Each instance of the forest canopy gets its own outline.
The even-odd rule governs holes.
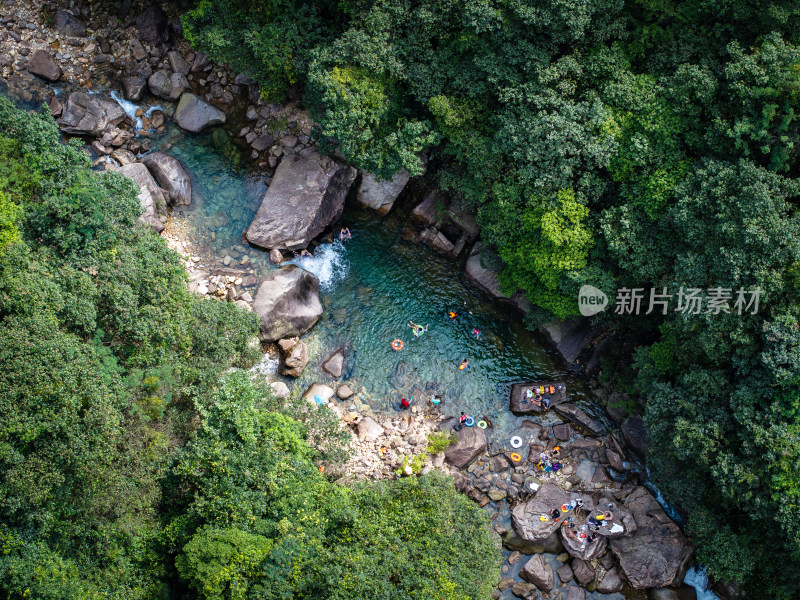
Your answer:
[[[616,289],[718,290],[718,309],[690,313],[671,310],[628,318],[607,314],[596,317],[640,343],[630,372],[615,384],[643,397],[652,453],[649,459],[657,485],[687,514],[687,530],[698,545],[698,557],[716,579],[742,582],[756,597],[793,598],[800,594],[794,573],[800,565],[800,232],[800,14],[791,0],[666,1],[626,0],[549,1],[357,0],[201,0],[183,19],[185,34],[195,47],[252,75],[267,99],[299,93],[318,125],[317,138],[331,149],[338,148],[353,165],[387,178],[402,168],[419,174],[421,149],[433,155],[427,177],[476,212],[484,242],[496,248],[503,262],[500,280],[507,294],[521,289],[536,306],[530,325],[578,315],[577,291],[588,283],[614,297]],[[737,291],[760,291],[758,310],[736,310]],[[776,551],[786,558],[778,564],[770,558]]]

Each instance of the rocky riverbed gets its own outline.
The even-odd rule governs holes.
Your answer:
[[[170,246],[184,258],[193,292],[233,302],[260,315],[262,341],[269,344],[284,376],[300,377],[309,362],[309,350],[300,337],[317,323],[325,311],[316,277],[293,265],[275,269],[299,250],[332,239],[331,228],[341,217],[346,199],[384,216],[403,201],[411,206],[402,238],[464,263],[466,277],[479,289],[520,314],[531,309],[521,294],[503,295],[492,267],[494,255],[480,243],[480,227],[461,205],[402,172],[387,183],[347,166],[339,157],[323,157],[316,151],[309,114],[294,102],[279,105],[263,102],[253,81],[191,49],[181,37],[180,21],[159,6],[127,1],[64,4],[8,1],[0,9],[0,69],[9,94],[25,102],[46,102],[65,135],[81,137],[97,169],[119,172],[139,184],[144,222],[166,238]],[[349,355],[325,356],[319,380],[306,390],[301,401],[325,404],[340,417],[342,426],[353,435],[351,460],[330,475],[343,480],[408,476],[404,468],[416,458],[414,474],[439,469],[452,473],[456,487],[491,513],[494,531],[503,539],[505,560],[494,598],[544,598],[578,600],[588,597],[639,597],[644,589],[652,600],[686,600],[694,591],[680,584],[692,558],[692,546],[643,484],[632,464],[647,451],[642,418],[621,407],[635,407],[635,401],[592,383],[592,393],[620,428],[613,431],[566,401],[559,410],[522,419],[516,432],[523,442],[519,449],[491,428],[462,427],[447,450],[432,455],[427,449],[432,432],[453,432],[454,419],[447,403],[437,407],[429,403],[434,391],[420,387],[409,411],[376,411],[366,389],[344,378]],[[261,199],[254,222],[242,228],[239,216],[223,209],[204,219],[204,236],[188,225],[193,203],[193,173],[171,150],[169,132],[177,128],[188,135],[203,135],[234,164],[248,164],[260,173]],[[606,334],[581,323],[554,323],[545,331],[567,364],[585,357],[596,369]],[[593,545],[577,542],[560,523],[542,517],[580,497],[589,513],[573,516],[579,526],[597,509],[613,506],[615,527],[601,528]],[[540,454],[559,446],[561,470],[546,473],[537,467]],[[273,376],[273,389],[280,396],[289,396],[287,384]]]

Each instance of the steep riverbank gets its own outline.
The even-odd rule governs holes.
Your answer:
[[[468,460],[457,459],[466,472],[455,477],[461,489],[495,514],[495,531],[505,536],[508,559],[497,597],[536,597],[535,587],[554,586],[572,600],[582,594],[574,579],[590,590],[618,593],[627,577],[638,589],[679,583],[688,558],[679,551],[674,572],[639,575],[625,565],[626,549],[597,553],[586,558],[584,549],[563,552],[565,539],[554,531],[532,533],[529,521],[541,513],[542,489],[565,500],[577,490],[600,507],[606,500],[631,514],[627,534],[652,529],[651,538],[629,552],[657,553],[657,546],[675,533],[662,511],[639,492],[637,476],[628,472],[621,441],[635,439],[634,423],[622,437],[608,434],[600,412],[582,393],[580,379],[570,376],[515,319],[464,286],[448,258],[434,256],[415,244],[426,243],[442,254],[468,260],[471,225],[462,218],[461,228],[452,229],[435,214],[429,194],[410,211],[417,228],[406,228],[400,206],[382,223],[366,213],[344,213],[356,237],[343,246],[331,244],[316,249],[317,262],[308,264],[321,281],[331,285],[320,294],[326,315],[304,339],[310,350],[310,364],[295,386],[300,392],[313,383],[329,383],[341,390],[339,377],[325,376],[318,368],[338,346],[346,346],[349,359],[359,356],[347,380],[357,394],[343,402],[329,401],[349,421],[351,411],[362,421],[355,427],[359,440],[351,467],[353,476],[390,477],[406,456],[423,454],[429,432],[448,415],[464,411],[479,417],[489,416],[494,426],[483,440],[474,428],[466,441]],[[193,181],[191,209],[162,194],[163,210],[155,221],[167,221],[165,234],[186,259],[194,291],[250,305],[261,280],[276,269],[265,252],[242,245],[242,232],[248,227],[281,156],[292,156],[313,148],[305,115],[294,107],[251,106],[244,79],[185,52],[180,57],[190,66],[186,85],[218,108],[227,108],[228,124],[236,123],[238,113],[249,123],[230,135],[219,128],[198,136],[185,134],[167,121],[149,119],[148,135],[139,133],[136,112],[101,130],[87,130],[98,167],[120,163],[155,147],[178,158]],[[77,58],[71,52],[54,54],[68,80],[53,108],[60,104],[73,85],[96,88],[111,83],[109,76],[94,77],[93,65],[122,64],[121,55],[137,53],[136,39],[146,56],[117,70],[120,77],[144,77],[145,70],[168,65],[184,68],[169,47],[139,40],[145,27],[114,36],[105,62],[95,62],[103,40],[71,35],[60,37],[38,25],[32,13],[30,22],[6,21],[30,52],[15,51],[9,82],[28,101],[49,99],[48,87],[29,74],[31,49],[82,40]],[[509,383],[523,379],[569,380],[570,397],[600,422],[594,435],[584,435],[555,413],[529,420],[513,416],[506,408]],[[517,572],[529,563],[513,552],[540,553],[545,550],[573,566],[556,569],[557,582],[546,564],[531,566],[524,585]],[[536,455],[558,443],[563,450],[564,469],[550,478],[536,471]],[[411,338],[404,325],[410,317],[433,327],[397,355],[388,344],[396,336]],[[524,433],[522,467],[510,460],[509,436]],[[415,396],[417,409],[410,417],[392,412],[400,395]],[[167,98],[145,99],[141,110],[158,103],[167,117],[176,114],[167,92]],[[253,173],[236,169],[243,156],[235,140],[249,144],[244,156],[262,170]],[[445,397],[440,409],[429,408],[426,400],[440,389]],[[463,357],[470,357],[471,371],[462,374],[455,367]],[[443,468],[443,456],[430,456],[425,468]],[[382,446],[393,450],[392,460],[376,459]],[[484,291],[493,291],[490,275],[482,273]],[[366,433],[368,418],[383,430]],[[200,155],[212,156],[216,167],[200,161]],[[449,320],[447,310],[459,311],[459,319]],[[271,142],[262,138],[275,122]],[[192,74],[210,72],[217,81]],[[511,509],[522,515],[511,525]],[[74,57],[81,70],[69,70]],[[165,187],[154,183],[154,197]],[[143,61],[151,66],[134,73]],[[176,205],[169,214],[165,204]]]

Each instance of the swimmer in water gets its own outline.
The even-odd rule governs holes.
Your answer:
[[[458,313],[457,313],[453,311],[449,311],[448,314],[449,318],[454,319],[457,317],[458,317]]]
[[[303,249],[300,254],[300,259],[302,260],[306,258],[311,258],[313,257],[311,253],[306,249]]]
[[[459,366],[459,370],[465,370],[468,368],[469,364],[468,360],[466,359],[464,359]]]
[[[480,329],[474,328],[472,332],[475,336],[477,338],[479,338],[481,334],[481,331],[479,330]]]
[[[339,238],[340,240],[351,239],[352,235],[349,229],[349,228],[344,227],[340,229],[340,234]]]

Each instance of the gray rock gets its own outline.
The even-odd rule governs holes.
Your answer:
[[[172,71],[180,73],[187,76],[191,71],[191,67],[180,52],[176,50],[171,50],[167,52],[166,56],[172,70]]]
[[[314,275],[294,265],[275,270],[259,287],[253,305],[261,320],[261,339],[268,342],[299,335],[309,330],[317,322],[323,311],[319,298],[319,281]]]
[[[575,577],[571,568],[568,564],[563,564],[555,570],[559,578],[560,582],[567,583]]]
[[[513,594],[518,597],[527,600],[534,600],[537,596],[537,589],[535,585],[527,582],[515,582],[511,589]]]
[[[563,423],[564,424],[553,425],[553,435],[556,439],[561,441],[565,441],[569,440],[572,434],[572,429],[569,424]]]
[[[593,568],[585,561],[575,558],[572,563],[572,568],[575,578],[581,585],[585,587],[595,579],[596,574]]]
[[[335,392],[332,388],[326,385],[316,383],[311,385],[302,398],[303,401],[311,404],[323,404],[332,398]]]
[[[583,350],[601,333],[602,329],[592,327],[588,319],[576,319],[567,321],[553,321],[543,326],[542,331],[566,363],[570,365],[574,364]]]
[[[70,37],[85,37],[86,33],[86,28],[82,21],[63,10],[57,10],[53,17],[53,25],[54,29],[63,35]]]
[[[290,392],[289,388],[285,383],[281,381],[277,381],[270,384],[272,391],[276,398],[283,399],[290,397]]]
[[[467,467],[479,456],[486,450],[486,437],[483,429],[476,427],[470,427],[462,426],[458,432],[453,431],[453,427],[459,422],[459,418],[453,417],[441,422],[438,427],[441,431],[448,432],[452,431],[456,436],[457,441],[449,447],[445,453],[445,458],[448,463],[460,469]]]
[[[225,123],[226,119],[225,113],[191,93],[185,92],[181,97],[175,112],[174,118],[178,123],[181,128],[191,132],[199,132],[209,127],[220,124]]]
[[[154,6],[150,6],[143,11],[136,19],[136,23],[139,39],[148,43],[157,45],[162,43],[166,43],[169,39],[169,25],[165,13],[159,8]]]
[[[611,548],[619,560],[622,571],[632,587],[639,589],[664,587],[680,585],[693,556],[693,549],[676,524],[669,519],[653,496],[644,487],[639,487],[625,499],[624,508],[631,513],[636,524],[636,530],[629,535],[611,540]]]
[[[616,593],[621,591],[623,587],[623,583],[619,576],[618,569],[615,567],[606,572],[598,582],[596,591],[600,593],[607,594]]]
[[[381,215],[387,214],[390,210],[410,179],[410,174],[405,170],[401,170],[389,180],[382,180],[370,173],[362,171],[362,177],[356,197],[356,201],[361,207],[375,210]]]
[[[138,219],[150,226],[159,233],[165,228],[161,218],[165,219],[167,204],[162,191],[157,185],[147,168],[142,163],[132,163],[119,168],[117,172],[131,179],[138,184],[140,191],[138,196],[143,213]]]
[[[27,68],[30,73],[34,74],[50,81],[56,81],[61,77],[62,71],[60,67],[52,56],[44,50],[36,50],[30,58],[27,64]]]
[[[567,502],[569,498],[568,494],[556,485],[549,483],[544,483],[536,492],[524,502],[517,505],[512,511],[512,523],[515,530],[523,539],[533,542],[538,542],[547,538],[559,529],[560,523],[554,522],[550,517],[551,511]],[[547,516],[545,521],[539,519],[543,516]]]
[[[271,184],[252,223],[247,232],[247,239],[256,246],[271,249],[275,248],[294,250],[304,248],[329,225],[339,219],[343,210],[345,197],[356,175],[356,170],[317,153],[313,153],[306,157],[297,155],[284,157],[277,169]]]
[[[167,191],[175,206],[189,206],[192,202],[192,186],[190,178],[178,159],[161,152],[153,152],[141,158],[141,162],[146,165],[160,186]]]
[[[299,377],[304,370],[308,362],[308,346],[297,337],[292,338],[279,340],[278,344],[282,350],[283,358],[283,365],[281,369],[281,374],[286,376]]]
[[[70,94],[64,105],[62,114],[58,121],[59,126],[63,132],[78,135],[90,135],[99,136],[106,130],[120,123],[125,117],[125,112],[116,102],[103,100],[80,91],[76,91]]]
[[[603,426],[593,419],[581,409],[573,404],[565,403],[553,407],[557,413],[566,418],[593,435],[598,436],[603,434]]]
[[[143,77],[123,77],[120,81],[121,90],[124,98],[131,101],[139,101],[143,98],[147,82]]]
[[[364,417],[358,424],[358,436],[359,440],[370,442],[374,441],[383,435],[385,431],[383,427],[370,417]]]
[[[419,237],[419,241],[430,246],[436,251],[445,254],[452,254],[454,250],[454,244],[440,231],[433,227],[430,227],[423,230]]]
[[[337,387],[337,396],[342,400],[346,400],[353,396],[354,392],[350,386],[346,384]]]
[[[522,579],[534,584],[541,590],[546,592],[552,590],[554,583],[554,575],[551,566],[547,564],[541,554],[536,554],[528,560],[519,574]]]
[[[474,214],[465,208],[458,202],[454,202],[447,208],[447,214],[450,220],[458,226],[466,235],[469,240],[476,240],[480,232],[480,228],[476,222]]]
[[[270,134],[263,134],[253,140],[250,144],[253,149],[260,152],[271,146],[274,142],[274,137]]]
[[[409,216],[412,221],[417,224],[430,227],[435,225],[440,221],[438,213],[443,204],[437,192],[434,190],[428,193],[421,203],[416,206],[411,212]]]
[[[345,354],[344,353],[344,349],[341,348],[336,351],[322,363],[321,368],[330,375],[335,378],[341,377],[343,371]]]
[[[57,117],[61,115],[63,107],[60,101],[57,96],[53,95],[50,99],[48,103],[49,108],[52,116]]]
[[[121,164],[123,166],[136,162],[136,158],[134,154],[128,150],[117,148],[111,153],[111,157]]]
[[[478,252],[474,252],[468,259],[465,266],[465,273],[468,279],[481,290],[494,298],[509,302],[526,315],[532,309],[530,302],[519,292],[510,297],[501,292],[497,273],[489,267],[484,265],[487,261],[491,262],[494,254],[479,247]]]
[[[513,529],[502,534],[503,546],[510,550],[517,550],[522,553],[527,555],[541,553],[557,554],[563,551],[563,546],[558,532],[554,532],[545,539],[533,542],[524,539]]]
[[[188,87],[188,81],[182,73],[163,70],[158,70],[149,77],[147,83],[152,94],[157,97],[168,100],[173,101],[178,99]]]
[[[624,468],[623,462],[619,454],[618,454],[612,450],[608,449],[605,452],[608,461],[611,468],[618,472],[623,472]]]
[[[646,428],[642,417],[637,415],[631,415],[623,422],[620,428],[625,443],[641,457],[646,458],[648,451]]]
[[[148,56],[147,52],[139,40],[135,38],[133,38],[130,43],[131,52],[135,61],[142,61]]]
[[[570,586],[566,599],[567,600],[585,600],[586,596],[585,591],[583,588],[576,586]]]
[[[283,256],[280,250],[275,248],[270,251],[269,256],[270,261],[275,264],[281,264],[283,261]]]
[[[606,538],[598,535],[594,543],[584,545],[580,538],[572,538],[566,535],[562,528],[561,534],[564,547],[569,554],[574,557],[588,562],[594,560],[605,552],[608,546],[608,542]]]
[[[205,71],[210,69],[211,67],[210,61],[207,55],[202,52],[197,52],[194,60],[192,63],[191,72],[193,73]]]

